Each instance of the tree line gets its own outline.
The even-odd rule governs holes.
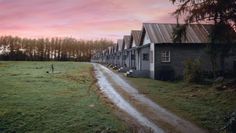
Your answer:
[[[96,40],[77,40],[73,38],[57,38],[59,37],[51,38],[44,38],[34,39],[24,38],[9,36],[1,36],[0,39],[0,60],[4,60],[9,61],[7,60],[24,61],[51,61],[49,60],[58,61],[90,61],[91,58],[93,54],[97,53],[102,51],[113,44],[113,42],[109,40],[104,39]]]

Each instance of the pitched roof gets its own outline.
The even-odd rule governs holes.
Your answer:
[[[131,47],[131,43],[130,42],[131,36],[129,35],[125,35],[123,41],[124,39],[124,49],[129,49]]]
[[[112,53],[116,52],[115,51],[116,44],[115,43],[112,47]]]
[[[114,47],[114,52],[117,52],[118,50],[118,43],[116,43]]]
[[[133,42],[134,41],[137,47],[138,45],[139,47],[141,39],[141,35],[142,31],[138,30],[132,30],[131,33],[131,45]]]
[[[142,40],[144,36],[143,37],[144,30],[145,30],[149,37],[151,42],[154,43],[173,43],[173,39],[172,39],[174,28],[178,25],[176,24],[169,24],[151,23],[144,23],[143,25]],[[211,25],[195,24],[191,24],[187,26],[186,35],[186,40],[183,40],[183,43],[208,43],[209,41],[209,34],[211,27]]]
[[[112,46],[109,46],[108,48],[108,52],[109,54],[112,53]]]
[[[108,55],[109,53],[109,49],[105,49],[104,51],[104,55]]]
[[[122,51],[123,49],[123,39],[118,39],[117,43],[118,45],[118,51]]]

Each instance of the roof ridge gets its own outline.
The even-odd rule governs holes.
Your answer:
[[[176,25],[178,23],[143,23],[143,25],[150,24],[158,24],[163,25],[161,24],[166,25]],[[214,25],[212,24],[197,23],[193,23],[191,24],[187,24],[190,25]],[[180,23],[180,25],[184,25],[186,23]]]

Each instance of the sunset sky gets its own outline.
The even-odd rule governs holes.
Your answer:
[[[175,18],[171,14],[174,10],[175,6],[168,0],[0,0],[0,35],[11,35],[30,38],[51,37],[73,37],[79,39],[92,39],[105,38],[115,40],[126,34],[130,34],[130,30],[136,30],[141,28],[143,22],[156,22],[160,23],[169,22],[176,22]]]

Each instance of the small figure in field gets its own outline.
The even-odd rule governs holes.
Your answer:
[[[54,72],[54,66],[55,65],[51,64],[51,70],[53,74]]]

